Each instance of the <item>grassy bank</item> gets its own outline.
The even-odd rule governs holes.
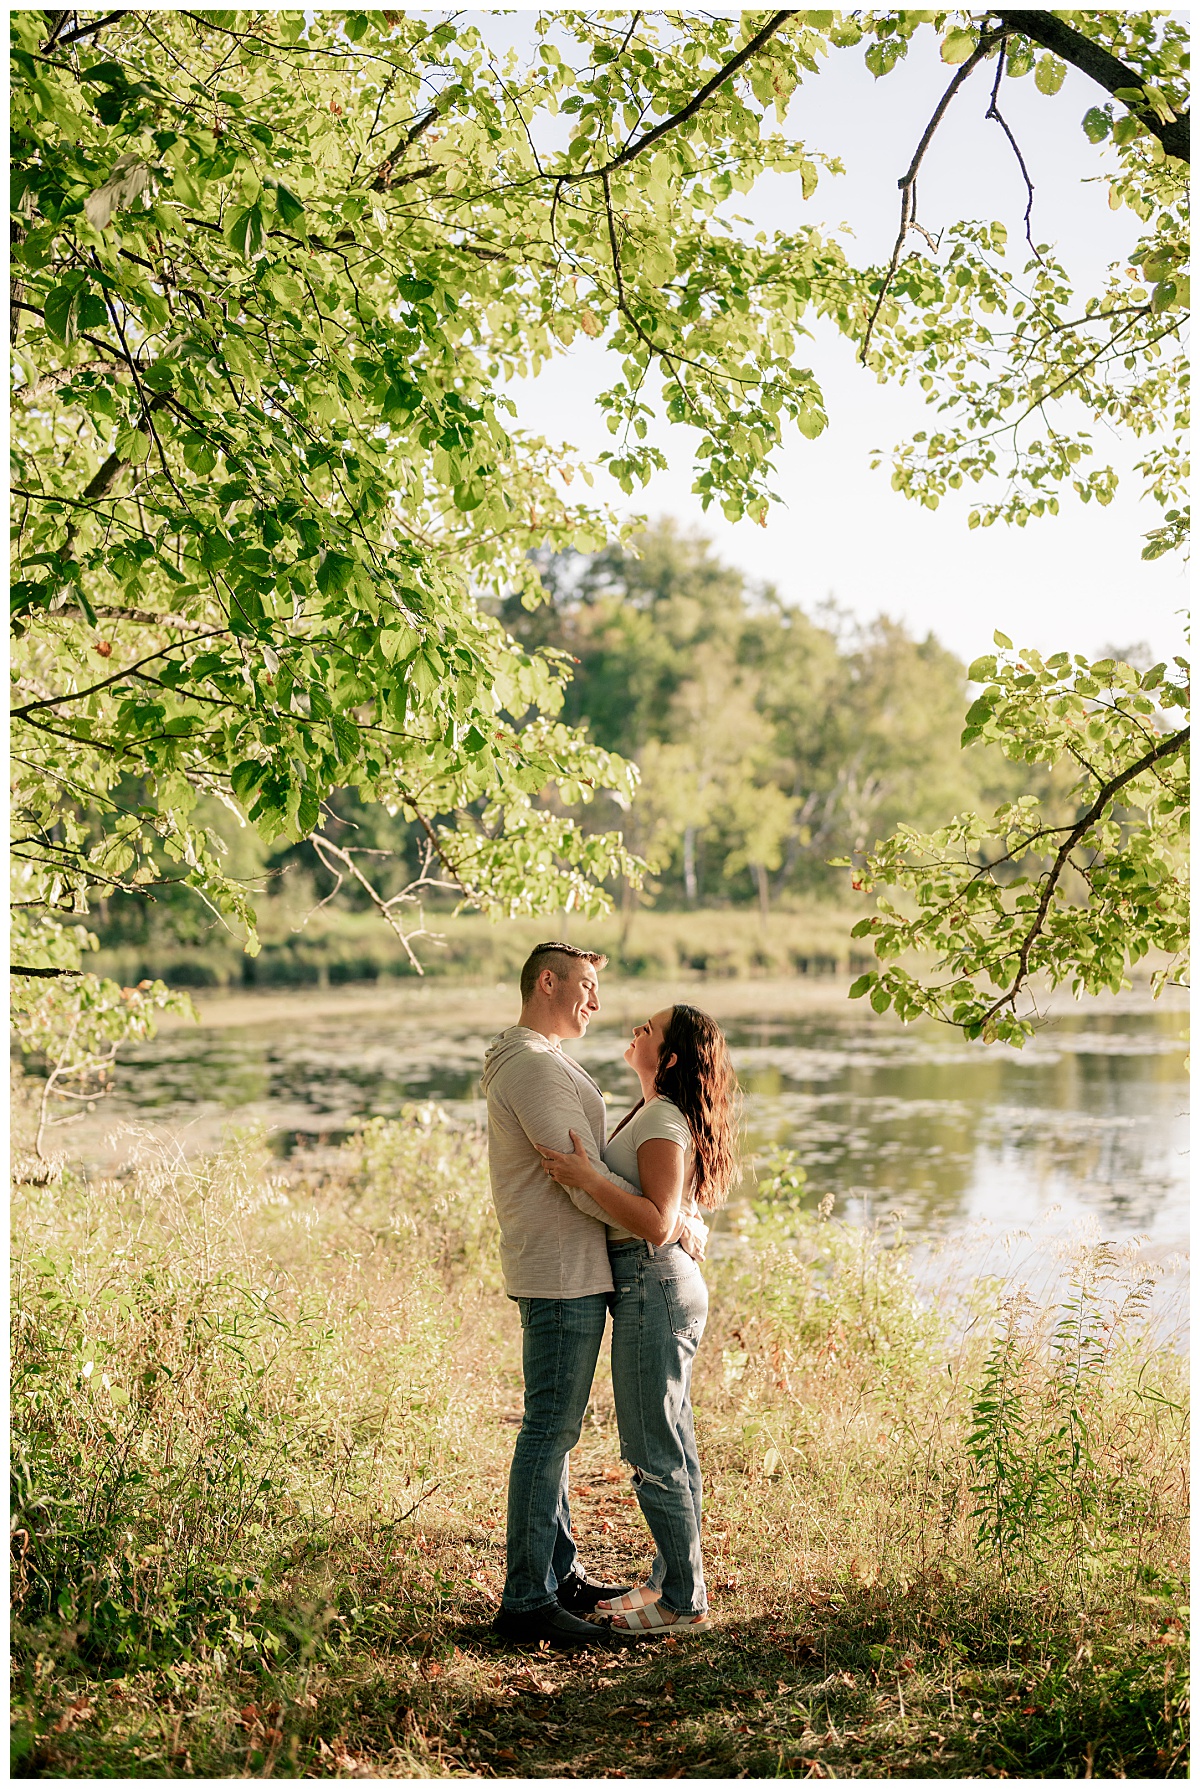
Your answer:
[[[563,937],[609,954],[614,972],[631,977],[712,977],[847,974],[867,963],[849,931],[862,912],[816,902],[773,914],[764,928],[757,911],[738,908],[638,912],[627,925],[618,913],[592,922],[571,915],[494,924],[479,914],[430,918],[441,941],[420,940],[416,948],[428,976],[514,982],[532,945],[547,937]],[[247,958],[234,937],[214,932],[204,945],[182,946],[164,942],[107,949],[88,959],[88,967],[128,985],[159,976],[172,985],[220,989],[334,985],[396,977],[418,979],[402,946],[376,914],[325,909],[297,930],[306,917],[279,902],[263,904],[260,956]]]
[[[13,1713],[16,1773],[64,1776],[1164,1776],[1185,1774],[1185,1441],[1182,1362],[1157,1344],[1135,1259],[1094,1250],[1078,1259],[1071,1302],[1040,1313],[994,1282],[927,1308],[916,1299],[902,1251],[790,1205],[787,1166],[734,1251],[708,1267],[713,1312],[697,1365],[697,1430],[707,1478],[706,1555],[717,1626],[705,1639],[566,1658],[502,1652],[486,1632],[503,1577],[503,1488],[521,1396],[515,1317],[499,1285],[482,1143],[425,1109],[399,1124],[375,1123],[344,1153],[280,1170],[250,1137],[200,1165],[165,1158],[107,1183],[18,1181],[14,1197],[13,1405],[17,1474]],[[572,1468],[582,1554],[593,1571],[638,1578],[651,1552],[619,1458],[609,1386],[601,1374]]]

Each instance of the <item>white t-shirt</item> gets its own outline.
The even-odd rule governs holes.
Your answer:
[[[675,1103],[661,1096],[655,1096],[621,1127],[607,1144],[603,1152],[603,1161],[614,1173],[640,1190],[637,1157],[638,1148],[648,1140],[662,1138],[680,1144],[685,1151],[683,1213],[695,1213],[696,1205],[691,1189],[694,1171],[694,1147],[686,1119]],[[631,1240],[630,1232],[611,1222],[607,1226],[608,1241]]]

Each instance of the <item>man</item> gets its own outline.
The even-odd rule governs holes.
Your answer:
[[[603,1211],[585,1194],[548,1181],[537,1144],[570,1151],[572,1127],[585,1139],[596,1164],[604,1147],[606,1116],[602,1093],[588,1074],[559,1048],[564,1039],[581,1038],[599,1005],[598,972],[608,961],[602,954],[552,942],[537,945],[521,970],[521,1020],[495,1040],[487,1054],[482,1081],[488,1104],[490,1176],[501,1233],[501,1259],[507,1294],[519,1304],[523,1333],[524,1413],[509,1480],[506,1582],[494,1630],[508,1640],[566,1648],[595,1644],[606,1636],[583,1618],[600,1600],[623,1594],[628,1587],[593,1584],[578,1566],[567,1497],[569,1452],[578,1440],[604,1331],[612,1285]],[[706,1229],[701,1223],[689,1239],[690,1251],[702,1256]],[[632,1193],[639,1190],[613,1176],[614,1181]]]

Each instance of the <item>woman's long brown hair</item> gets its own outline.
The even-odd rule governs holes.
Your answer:
[[[665,1027],[655,1084],[655,1094],[671,1100],[685,1116],[696,1151],[693,1190],[700,1205],[710,1210],[724,1203],[737,1173],[737,1138],[740,1092],[722,1031],[711,1017],[690,1005],[676,1004]]]

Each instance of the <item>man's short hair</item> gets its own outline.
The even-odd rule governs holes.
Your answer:
[[[581,949],[564,942],[548,941],[536,945],[522,968],[520,979],[520,991],[523,1005],[530,999],[536,988],[541,972],[548,968],[558,976],[563,977],[570,973],[571,960],[583,960],[592,964],[599,970],[604,968],[608,961],[606,954]]]

